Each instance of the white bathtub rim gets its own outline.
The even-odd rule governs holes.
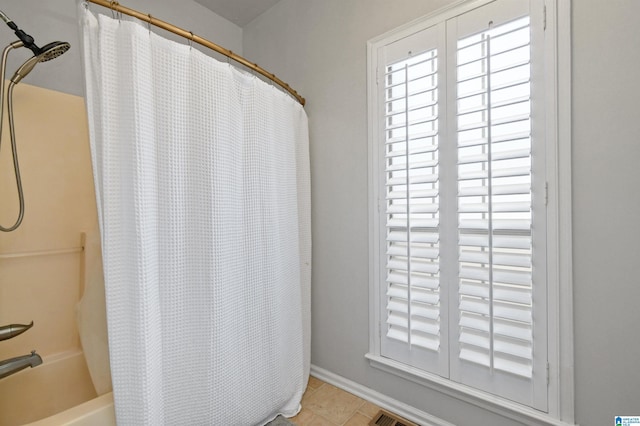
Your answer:
[[[30,423],[24,426],[52,426],[95,425],[103,425],[111,424],[115,425],[115,413],[114,409],[113,392],[102,395],[49,417]],[[100,418],[103,421],[95,421]]]

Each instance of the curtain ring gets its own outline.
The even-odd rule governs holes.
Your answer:
[[[193,46],[194,33],[191,31],[189,31],[190,35],[189,44],[190,50],[192,50]]]
[[[109,7],[111,10],[112,18],[115,19],[121,20],[121,15],[116,9],[116,7],[120,4],[116,1],[110,1],[109,6]]]
[[[153,18],[151,14],[147,14],[148,18],[147,25],[148,23],[148,31],[150,35],[151,33],[151,26]]]

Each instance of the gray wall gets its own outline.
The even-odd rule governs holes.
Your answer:
[[[77,4],[76,0],[21,0],[1,2],[0,9],[8,16],[23,30],[34,37],[37,45],[42,46],[52,41],[69,41],[72,46],[70,51],[53,61],[39,64],[23,81],[30,84],[77,95],[84,95],[84,83],[80,55],[79,32],[76,14]],[[191,0],[127,0],[122,4],[171,23],[199,35],[236,52],[242,52],[242,29],[195,2]],[[32,54],[28,49],[19,49],[11,52],[7,68],[7,76],[10,77],[18,66]],[[17,39],[11,30],[0,21],[0,44],[2,48]],[[158,33],[185,44],[185,40],[158,29]],[[93,4],[89,7],[95,12],[111,12],[101,7]]]
[[[640,71],[640,27],[638,21],[640,2],[634,0],[590,1],[574,0],[573,15],[573,197],[575,338],[576,394],[576,412],[583,425],[610,425],[614,414],[640,415],[640,245],[640,107],[640,86],[637,81]]]
[[[371,368],[363,357],[368,349],[368,300],[366,40],[442,6],[446,1],[402,0],[284,0],[244,28],[244,54],[282,77],[307,98],[311,141],[313,252],[312,307],[312,363],[459,425],[509,424],[513,423]],[[640,415],[640,331],[640,281],[639,266],[640,214],[640,123],[638,103],[640,92],[637,77],[640,70],[639,28],[640,2],[633,0],[577,0],[573,1],[573,225],[574,245],[576,420],[583,426],[612,424],[614,415]]]

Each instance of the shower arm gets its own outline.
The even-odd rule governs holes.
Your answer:
[[[5,232],[10,232],[18,228],[22,221],[24,216],[24,198],[19,170],[19,166],[15,138],[15,131],[12,107],[13,89],[16,83],[10,82],[9,85],[7,97],[10,133],[10,140],[12,151],[12,157],[16,179],[16,185],[19,201],[19,211],[17,220],[14,224],[6,228],[0,225],[0,231]],[[0,145],[3,132],[4,103],[5,95],[4,91],[6,68],[6,61],[10,50],[23,47],[24,43],[19,40],[10,44],[3,50],[0,67]],[[0,18],[4,20],[6,16],[0,10]]]

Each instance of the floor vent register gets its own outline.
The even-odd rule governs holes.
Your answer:
[[[369,426],[419,426],[414,423],[407,420],[403,419],[388,412],[381,410],[375,415],[369,424]]]

